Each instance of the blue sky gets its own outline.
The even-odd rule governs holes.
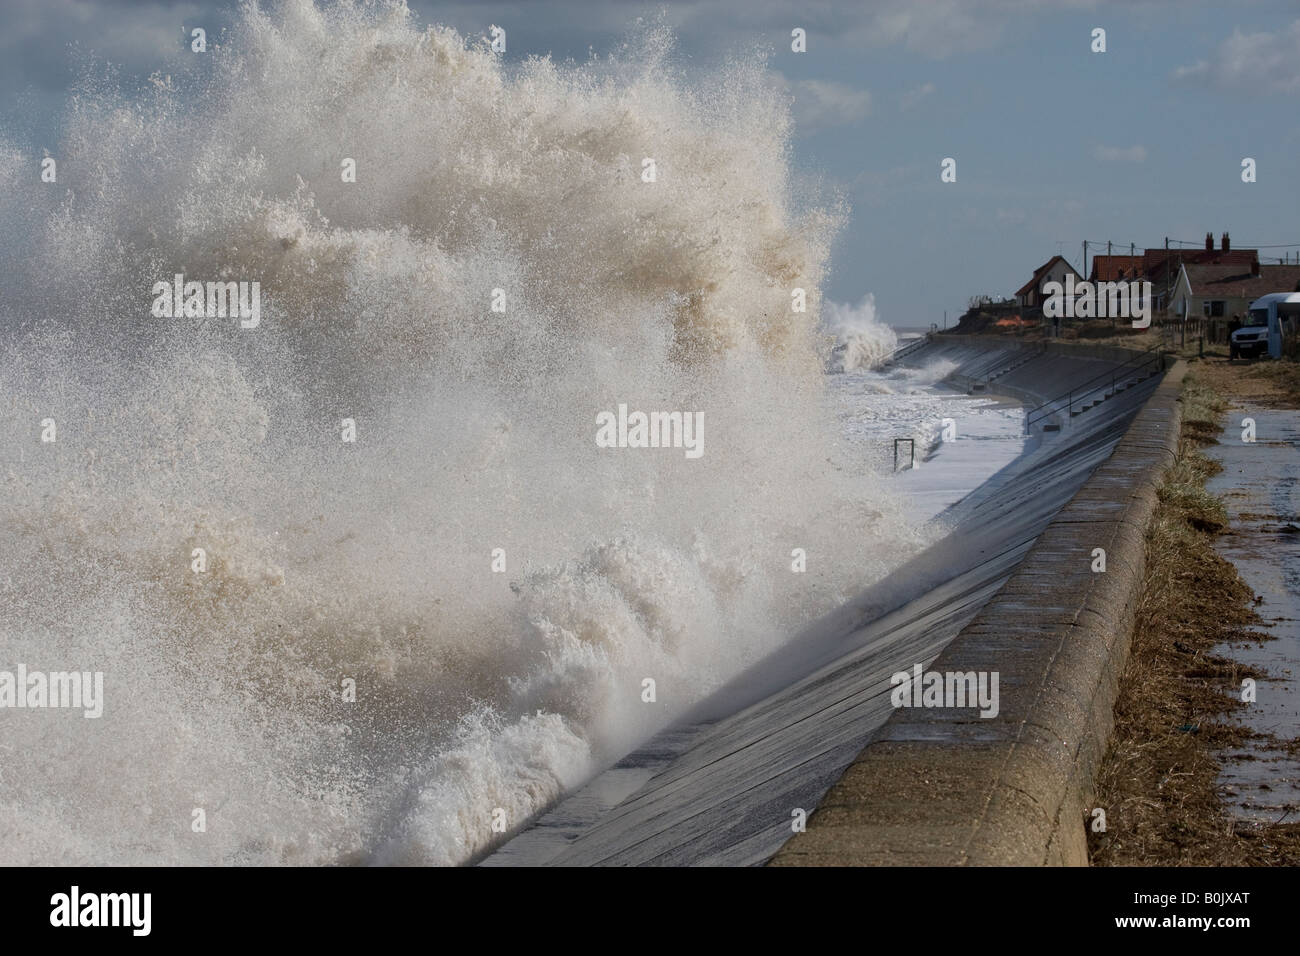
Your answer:
[[[794,99],[796,169],[837,186],[852,205],[852,218],[838,240],[825,292],[835,301],[854,302],[872,293],[881,319],[907,327],[954,318],[974,293],[1013,293],[1039,264],[1059,252],[1080,266],[1082,240],[1160,246],[1166,237],[1200,243],[1206,232],[1230,232],[1235,247],[1259,243],[1294,243],[1263,254],[1300,253],[1300,5],[1293,2],[1040,2],[1036,0],[863,0],[854,3],[703,0],[696,2],[408,2],[418,18],[481,36],[493,22],[507,28],[510,60],[537,54],[580,59],[615,47],[637,16],[663,16],[676,30],[683,67],[703,70],[735,52],[763,45]],[[233,15],[231,2],[7,0],[0,10],[0,123],[20,144],[53,148],[57,141],[57,112],[89,55],[114,64],[126,80],[181,66],[183,26],[203,25],[214,35]],[[1239,163],[1248,155],[1258,163],[1258,182],[1242,183]],[[790,52],[790,29],[808,30],[808,52]],[[942,158],[957,159],[957,182],[940,182]],[[1106,29],[1106,53],[1089,50],[1094,27]]]

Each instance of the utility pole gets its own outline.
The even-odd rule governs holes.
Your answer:
[[[1109,266],[1113,271],[1113,263],[1109,262],[1112,252],[1112,241],[1108,240],[1107,243],[1107,254]],[[1117,328],[1117,321],[1116,316],[1112,315],[1112,328]],[[1106,281],[1103,277],[1099,275],[1099,280]],[[1122,277],[1122,272],[1118,272],[1118,276]]]

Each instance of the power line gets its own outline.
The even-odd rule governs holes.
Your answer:
[[[1280,244],[1260,244],[1244,241],[1239,243],[1240,248],[1258,249],[1273,248],[1295,248],[1300,247],[1300,242]],[[1186,245],[1197,246],[1201,245],[1204,240],[1199,242],[1174,239],[1170,238],[1171,243],[1175,242]]]
[[[1147,248],[1156,249],[1160,247],[1143,247],[1143,253],[1138,253],[1139,243],[1120,243],[1113,240],[1082,240],[1082,246],[1084,255],[1083,267],[1086,272],[1089,247],[1107,247],[1108,251],[1105,255],[1112,257],[1142,257]],[[1238,251],[1244,249],[1255,250],[1278,248],[1300,250],[1300,243],[1268,244],[1241,243],[1238,247]],[[1280,265],[1293,265],[1300,264],[1300,253],[1294,256],[1288,254],[1284,256],[1259,256],[1259,262],[1264,263],[1274,262]],[[1165,249],[1171,253],[1180,253],[1184,250],[1172,248],[1178,245],[1199,249],[1202,243],[1171,238],[1166,240]],[[1132,252],[1127,253],[1122,250],[1125,245],[1129,246]],[[1093,255],[1094,260],[1104,254],[1099,252]],[[1111,247],[1118,247],[1118,252],[1109,251]]]
[[[1136,249],[1159,248],[1142,246],[1135,242],[1123,243],[1112,240],[1082,240],[1083,257],[1083,267],[1086,272],[1089,247],[1107,247],[1107,256],[1142,256]],[[1255,250],[1278,248],[1289,249],[1300,249],[1300,243],[1259,244],[1243,242],[1238,244],[1238,250],[1244,249]],[[1165,247],[1169,252],[1182,251],[1170,248],[1172,244],[1200,248],[1203,242],[1168,238]],[[1259,257],[1260,261],[1275,261],[1279,264],[1292,264],[1292,258],[1300,260],[1300,255],[1293,257],[1288,255],[1284,257],[1277,256]],[[1133,251],[1129,253],[1122,251],[1125,244]],[[1110,251],[1112,247],[1120,249],[1115,254]],[[1058,240],[1058,250],[1064,244]],[[1102,253],[1097,253],[1093,256],[1095,260]]]
[[[1110,244],[1117,249],[1121,249],[1126,246],[1137,248],[1158,248],[1158,246],[1149,246],[1142,243],[1132,242],[1122,242],[1111,240],[1086,240],[1089,246],[1104,246]],[[1264,244],[1233,240],[1241,248],[1257,249],[1278,248],[1300,248],[1300,242],[1288,243]],[[1201,247],[1205,240],[1193,241],[1169,238],[1169,243],[1177,243],[1183,245]]]

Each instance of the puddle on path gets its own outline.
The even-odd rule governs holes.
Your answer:
[[[1223,500],[1229,516],[1229,530],[1217,539],[1216,550],[1235,565],[1244,580],[1260,599],[1257,609],[1265,630],[1276,639],[1262,644],[1244,643],[1219,646],[1215,652],[1261,669],[1272,679],[1259,681],[1256,701],[1237,715],[1248,728],[1290,741],[1300,737],[1300,570],[1300,411],[1246,406],[1231,409],[1219,445],[1206,448],[1205,453],[1223,463],[1224,471],[1207,482],[1207,489]],[[1255,821],[1300,820],[1300,754],[1280,750],[1257,739],[1226,753],[1225,769],[1219,781],[1238,816]],[[1254,418],[1256,439],[1253,443],[1242,442],[1242,418]]]

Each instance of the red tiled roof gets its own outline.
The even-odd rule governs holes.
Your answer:
[[[1220,277],[1225,274],[1250,275],[1257,267],[1258,260],[1256,251],[1251,249],[1231,250],[1226,253],[1220,250],[1186,249],[1180,250],[1148,249],[1144,255],[1145,278],[1153,283],[1156,290],[1170,290],[1176,282],[1180,265],[1184,265],[1190,270],[1194,267],[1226,267],[1227,272],[1215,272],[1214,277]]]
[[[1193,249],[1161,249],[1145,249],[1143,260],[1143,272],[1146,277],[1153,280],[1167,278],[1171,283],[1176,276],[1180,262],[1188,266],[1231,265],[1241,266],[1240,272],[1245,273],[1251,272],[1258,258],[1257,250],[1251,249],[1216,250]]]
[[[1254,299],[1270,293],[1300,291],[1300,265],[1272,265],[1260,266],[1260,276],[1253,276],[1248,270],[1244,271],[1238,266],[1226,265],[1203,265],[1193,264],[1185,266],[1193,295],[1204,298],[1241,298]]]
[[[1250,265],[1258,256],[1257,250],[1251,249],[1214,250],[1196,249],[1168,249],[1159,248],[1144,250],[1144,265],[1148,270],[1156,267],[1167,258],[1173,258],[1187,264],[1212,265],[1241,264]]]
[[[1114,281],[1137,277],[1136,269],[1142,268],[1144,255],[1096,255],[1093,260],[1090,281]]]

